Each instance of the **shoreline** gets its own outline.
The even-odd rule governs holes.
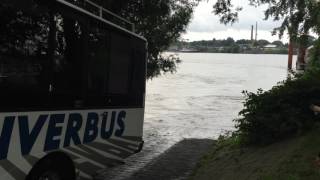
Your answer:
[[[240,54],[247,55],[245,54],[254,55],[288,55],[288,53],[234,53],[218,52],[207,52],[203,51],[193,52],[189,52],[173,51],[163,51],[166,53],[183,53],[190,54],[195,53],[202,54],[200,53],[216,54]],[[298,54],[292,54],[296,56]]]

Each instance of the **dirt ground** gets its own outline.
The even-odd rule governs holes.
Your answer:
[[[204,158],[202,160],[200,167],[196,170],[191,179],[196,180],[320,180],[320,165],[316,165],[315,162],[320,151],[320,131],[317,130],[301,137],[296,138],[264,147],[256,148],[252,147],[246,148],[228,148],[228,147],[218,150],[213,150]]]

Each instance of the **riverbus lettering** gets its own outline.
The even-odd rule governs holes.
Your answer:
[[[89,112],[85,122],[82,114],[78,113],[72,113],[68,115],[62,113],[60,114],[40,114],[32,127],[28,122],[32,120],[27,116],[8,116],[4,117],[0,136],[0,160],[7,158],[10,143],[15,123],[18,123],[21,151],[21,155],[26,155],[30,154],[31,150],[44,127],[46,123],[48,123],[43,150],[48,151],[59,149],[61,145],[64,147],[69,147],[73,143],[74,145],[85,144],[95,141],[99,136],[103,139],[109,139],[113,134],[119,138],[123,135],[125,128],[125,124],[126,112],[124,111],[117,112],[118,111],[105,112],[101,115],[95,112]],[[80,137],[80,131],[83,127],[85,133]],[[65,132],[64,138],[60,136]],[[100,122],[102,126],[99,126]]]

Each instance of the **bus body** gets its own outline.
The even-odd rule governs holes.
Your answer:
[[[83,179],[91,179],[97,171],[105,169],[112,164],[122,162],[127,157],[140,151],[142,146],[146,73],[146,52],[147,44],[146,40],[133,32],[134,26],[120,17],[114,17],[121,23],[115,23],[108,19],[108,11],[87,0],[79,1],[52,0],[45,3],[31,0],[5,0],[0,6],[2,24],[0,28],[0,180],[23,180],[52,179],[71,180],[76,178]]]

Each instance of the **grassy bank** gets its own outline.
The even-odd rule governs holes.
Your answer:
[[[320,166],[316,166],[316,158],[320,151],[320,128],[316,128],[316,129],[300,137],[294,138],[263,147],[241,147],[235,144],[233,139],[228,139],[217,145],[213,146],[209,153],[199,162],[198,168],[195,170],[191,178],[195,180],[320,180]]]

